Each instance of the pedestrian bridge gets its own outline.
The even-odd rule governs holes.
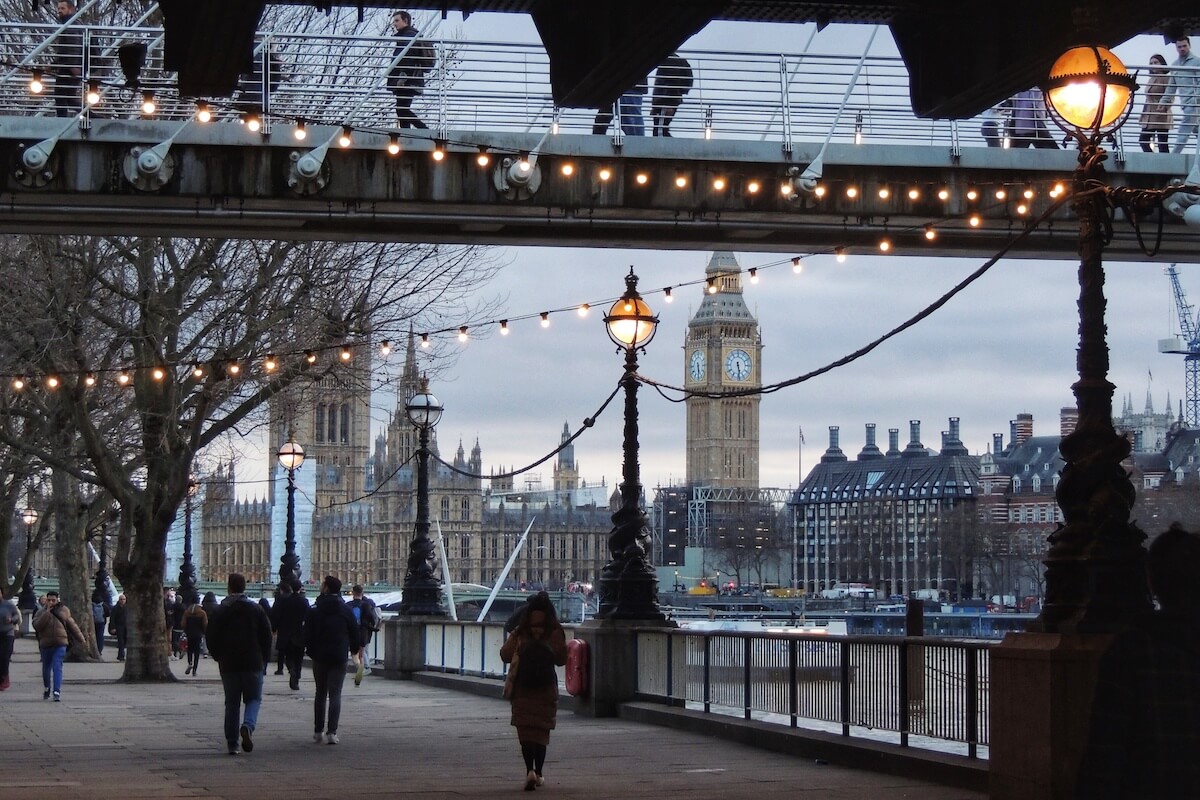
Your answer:
[[[0,156],[6,169],[0,200],[0,230],[11,232],[180,235],[780,251],[798,254],[886,248],[897,255],[989,256],[1010,245],[1013,256],[1075,259],[1078,225],[1068,204],[1075,150],[1022,150],[985,146],[977,121],[922,120],[910,112],[907,74],[900,58],[823,53],[777,54],[685,51],[695,78],[666,136],[629,135],[615,122],[597,121],[593,110],[555,108],[551,101],[548,58],[540,46],[442,38],[434,25],[427,30],[439,57],[413,107],[429,130],[398,129],[386,75],[397,62],[396,39],[262,32],[256,54],[256,72],[235,98],[179,98],[163,65],[161,28],[0,24],[5,69],[0,84]],[[1160,189],[1196,170],[1195,156],[1141,153],[1133,123],[1113,142],[1107,170],[1113,186]],[[1200,260],[1200,229],[1163,212],[1157,260],[1182,262]],[[1108,257],[1145,259],[1135,227],[1117,220]],[[146,53],[136,89],[121,68],[121,53]],[[55,88],[54,68],[64,63],[77,64],[84,79]],[[1158,212],[1138,221],[1147,247],[1159,240]],[[653,85],[641,108],[649,134]]]

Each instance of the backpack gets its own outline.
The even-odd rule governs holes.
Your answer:
[[[522,646],[519,652],[519,662],[515,681],[518,686],[529,689],[541,688],[558,683],[555,669],[554,657],[550,647],[543,641],[530,641]]]
[[[101,625],[105,622],[105,611],[103,603],[92,603],[92,614],[94,623]]]
[[[360,624],[373,632],[378,632],[381,628],[382,624],[382,620],[377,608],[373,602],[364,598],[362,605],[362,610]]]

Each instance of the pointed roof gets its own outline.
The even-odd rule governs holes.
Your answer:
[[[717,289],[716,293],[710,293],[707,286],[699,307],[689,323],[689,327],[707,326],[722,322],[739,322],[749,326],[756,326],[757,322],[745,303],[741,281],[741,268],[734,254],[726,251],[713,252],[706,270],[707,279],[713,282]]]

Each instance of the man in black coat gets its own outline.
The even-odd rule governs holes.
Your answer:
[[[314,703],[314,743],[339,744],[338,734],[342,691],[346,675],[346,663],[348,656],[357,651],[359,639],[359,626],[352,612],[341,596],[341,581],[331,574],[323,580],[318,598],[307,614],[304,627],[305,648],[313,664],[313,675],[316,689]],[[326,703],[328,703],[328,717],[326,720]]]
[[[684,97],[690,90],[693,84],[693,73],[689,62],[677,54],[671,54],[658,68],[655,75],[652,97],[651,115],[653,125],[652,136],[670,137],[669,127]]]
[[[288,672],[290,688],[298,691],[304,652],[304,637],[303,626],[310,607],[306,598],[300,593],[301,585],[298,580],[292,583],[281,583],[279,587],[279,595],[270,612],[271,625],[276,635],[276,646],[282,656]]]
[[[232,572],[228,579],[228,593],[209,622],[206,634],[210,654],[219,664],[225,699],[224,733],[230,755],[237,755],[239,733],[242,750],[248,753],[254,748],[252,737],[261,703],[264,671],[270,659],[271,637],[271,624],[264,609],[245,595],[246,581],[244,575]],[[245,713],[239,728],[239,719],[243,700],[245,704]]]
[[[117,599],[117,603],[112,609],[109,620],[109,629],[116,638],[117,656],[117,661],[124,661],[126,656],[127,636],[127,610],[126,606],[127,600],[125,594],[120,594]]]

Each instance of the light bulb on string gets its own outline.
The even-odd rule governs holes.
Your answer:
[[[398,155],[402,149],[398,135],[390,133],[387,148],[387,152],[391,155]]]
[[[937,235],[935,228],[930,224],[926,224],[924,230],[924,235],[925,239],[931,241],[935,239]]]
[[[141,110],[144,115],[153,115],[157,109],[157,105],[155,101],[154,92],[150,90],[146,90],[143,94],[143,101],[141,105]]]
[[[278,365],[274,355],[268,354],[264,359],[263,366],[264,370],[269,373],[275,371]]]
[[[580,317],[586,317],[590,309],[590,305],[588,303],[584,303],[577,307],[577,312]]]
[[[503,336],[507,336],[509,333],[508,319],[500,320],[500,334]]]
[[[481,167],[486,167],[490,164],[491,158],[487,148],[485,146],[481,146],[477,155],[476,158],[477,165]]]
[[[45,84],[43,78],[43,73],[39,70],[33,70],[29,84],[29,91],[33,94],[41,94],[45,89]]]
[[[547,312],[540,312],[540,324],[542,328],[547,328],[550,326],[549,313]]]
[[[342,131],[338,138],[338,143],[340,147],[344,149],[350,147],[352,143],[352,130],[351,126],[346,125],[342,127]]]
[[[803,270],[803,265],[801,257],[794,257],[791,259],[792,267],[792,271],[796,274],[800,274]]]
[[[430,347],[430,339],[428,333],[422,333],[421,336],[421,341],[420,343],[422,348],[427,349]]]
[[[468,327],[464,325],[459,327],[458,332],[458,341],[461,343],[466,343],[468,340]]]
[[[156,381],[162,381],[165,377],[165,370],[161,367],[156,367],[151,371],[152,378]]]
[[[664,287],[663,291],[664,295],[664,302],[669,303],[673,303],[673,296],[671,287]]]
[[[304,141],[307,137],[307,132],[305,124],[303,121],[297,121],[293,130],[293,137],[298,141]]]
[[[305,350],[305,357],[306,363],[310,364],[314,364],[317,360],[317,355],[314,351],[310,350]]]
[[[878,245],[881,252],[889,252],[891,249],[891,244],[890,239],[884,238],[880,240],[879,245]]]
[[[131,381],[131,377],[127,370],[123,370],[118,373],[117,380],[118,384],[122,386],[127,386]]]
[[[759,283],[758,268],[750,268],[748,271],[750,281],[753,285]]]
[[[198,101],[196,104],[196,111],[195,115],[197,122],[202,124],[210,122],[212,118],[212,112],[207,102],[203,101]]]
[[[198,363],[194,363],[192,370],[192,377],[198,380],[203,378],[205,373],[202,365]]]
[[[761,185],[758,180],[750,180],[747,184],[746,189],[749,194],[756,194],[760,191]]]
[[[53,391],[58,389],[60,385],[60,381],[58,377],[54,375],[50,375],[45,379],[45,384],[47,388]]]
[[[14,391],[20,392],[25,389],[26,383],[24,378],[18,376],[12,380],[11,385]]]
[[[712,182],[712,186],[715,191],[723,191],[726,187],[726,180],[722,177],[715,177]]]
[[[84,385],[89,388],[95,386],[96,382],[96,377],[94,373],[88,372],[84,377]]]
[[[391,344],[389,340],[383,339],[380,345],[380,351],[381,355],[385,358],[390,355],[391,351]]]
[[[838,263],[845,263],[847,256],[846,252],[845,247],[840,246],[836,247],[834,251],[835,257]]]

